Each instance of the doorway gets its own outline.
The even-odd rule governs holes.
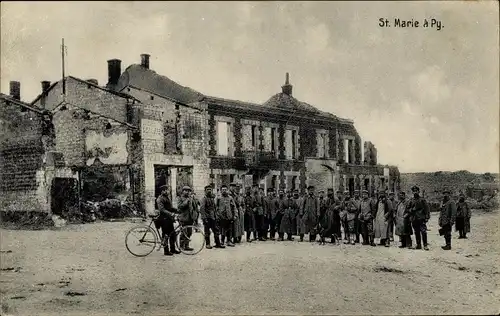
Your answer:
[[[79,201],[78,190],[78,181],[73,178],[53,178],[51,186],[51,210],[53,214],[62,216],[60,215],[66,214],[72,209],[78,206]]]

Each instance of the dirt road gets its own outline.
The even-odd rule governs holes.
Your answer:
[[[69,315],[244,314],[496,314],[500,312],[499,271],[498,267],[500,242],[498,212],[473,216],[472,231],[468,240],[453,239],[453,251],[441,251],[442,238],[437,235],[437,215],[433,214],[430,225],[430,251],[399,249],[395,244],[390,247],[338,246],[291,242],[257,242],[223,250],[204,250],[196,256],[165,257],[158,251],[145,258],[135,258],[124,248],[124,234],[134,223],[103,223],[65,227],[55,231],[15,231],[1,230],[1,280],[2,314],[9,315]]]

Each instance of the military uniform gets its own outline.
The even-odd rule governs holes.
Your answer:
[[[198,220],[199,213],[198,212],[198,203],[190,196],[186,196],[182,195],[179,199],[178,204],[178,210],[179,214],[178,218],[181,225],[183,226],[194,225]],[[193,250],[189,246],[189,238],[192,233],[191,229],[188,229],[187,234],[188,236],[181,234],[180,239],[180,247],[186,250]],[[190,187],[184,187],[182,191],[191,191]]]
[[[359,219],[359,214],[361,202],[361,200],[359,196],[359,191],[355,191],[355,196],[353,200],[354,203],[357,209],[356,216],[354,220],[355,230],[354,228],[355,243],[359,243],[360,241],[361,227],[361,223]]]
[[[245,207],[244,224],[244,228],[246,232],[246,239],[247,243],[252,241],[251,236],[252,231],[254,240],[257,238],[257,232],[256,227],[254,209],[255,211],[253,204],[253,198],[250,191],[247,191],[245,196],[244,199]]]
[[[375,245],[374,240],[374,231],[373,227],[374,215],[375,211],[372,203],[369,197],[360,201],[360,208],[359,219],[361,224],[361,228],[363,239],[363,244],[366,245],[370,244],[371,246]]]
[[[400,198],[395,209],[395,234],[400,237],[401,245],[400,247],[403,248],[407,247],[410,248],[412,243],[411,237],[412,233],[411,223],[410,218],[410,213],[408,207],[408,202],[405,198]]]
[[[427,228],[426,224],[430,218],[430,212],[429,207],[425,199],[419,196],[414,197],[409,201],[408,208],[410,212],[410,218],[412,222],[412,226],[415,234],[416,242],[416,249],[422,249],[422,241],[425,249],[427,246]],[[416,185],[412,189],[413,194],[417,194],[421,191]]]
[[[222,195],[216,199],[216,215],[218,219],[221,230],[221,244],[224,244],[225,239],[227,238],[227,246],[233,247],[234,245],[231,240],[233,233],[233,225],[236,215],[236,206],[234,201],[232,197],[228,194],[229,195]]]
[[[256,193],[253,197],[252,203],[253,205],[254,212],[256,225],[256,229],[258,233],[258,238],[260,241],[264,241],[267,234],[267,229],[265,225],[265,203],[264,198],[260,193]]]
[[[312,242],[316,240],[317,229],[319,214],[319,199],[313,195],[309,194],[302,200],[301,213],[302,215],[301,220],[301,224],[300,228],[301,238],[305,234],[309,233],[309,241]]]
[[[300,241],[303,241],[304,234],[302,232],[301,234],[302,220],[302,215],[301,210],[303,198],[297,193],[299,192],[294,192],[293,198],[296,203],[298,207],[298,210],[295,217],[295,222],[293,223],[294,227],[294,233],[298,234],[300,237]]]
[[[164,255],[170,255],[174,253],[178,253],[175,246],[176,236],[174,233],[174,219],[176,212],[172,205],[170,198],[165,194],[161,194],[156,201],[157,206],[160,214],[157,220],[157,224],[161,229],[162,239],[164,247]],[[168,241],[165,239],[168,238]]]
[[[457,204],[457,214],[455,228],[457,229],[455,230],[459,232],[459,239],[466,238],[467,238],[466,234],[470,232],[470,223],[471,213],[470,208],[467,202],[465,202],[465,197],[461,193],[459,201]]]
[[[276,233],[278,231],[281,220],[282,215],[279,212],[279,203],[277,198],[273,196],[273,190],[270,190],[266,199],[266,206],[267,218],[269,219],[270,233],[270,239],[273,240],[275,239]]]
[[[284,240],[284,234],[287,233],[287,240],[292,240],[293,230],[293,219],[296,218],[299,209],[299,205],[298,205],[296,200],[290,195],[285,198],[280,204],[280,210],[283,214],[279,228],[280,238]]]
[[[202,199],[200,203],[200,212],[201,218],[203,222],[204,228],[205,239],[208,250],[211,248],[210,241],[210,231],[212,231],[214,235],[214,239],[216,248],[222,248],[220,241],[219,231],[218,227],[216,223],[216,210],[214,197],[211,194],[210,196],[206,195]]]
[[[356,231],[356,220],[358,213],[358,207],[357,203],[353,200],[351,200],[349,196],[347,196],[345,201],[344,202],[344,208],[346,225],[347,231],[346,229],[347,235],[347,244],[349,241],[353,244],[355,243]]]
[[[440,213],[438,223],[441,228],[439,230],[439,234],[445,238],[446,245],[442,248],[445,250],[451,250],[451,237],[452,228],[455,223],[456,217],[456,205],[454,201],[448,198],[448,200],[445,199],[442,204],[440,209]],[[449,190],[442,193],[446,193],[450,194]]]

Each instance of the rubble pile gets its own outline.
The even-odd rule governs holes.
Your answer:
[[[0,222],[1,226],[10,229],[38,230],[48,229],[46,228],[54,227],[54,222],[52,221],[51,214],[44,212],[31,211],[27,212],[17,211],[0,211]]]

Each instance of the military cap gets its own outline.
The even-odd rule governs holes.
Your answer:
[[[320,190],[319,193],[324,193],[325,191],[324,190]]]
[[[163,185],[158,188],[163,191],[164,190],[169,188],[169,186],[167,185]]]
[[[415,187],[414,185],[411,189],[412,192],[419,192],[420,190],[420,188],[419,187],[415,185]]]
[[[362,190],[362,193],[369,193],[368,190]]]
[[[212,189],[212,185],[208,185],[204,187],[205,190],[210,189]]]
[[[248,187],[245,187],[246,192],[247,191],[251,190],[251,187],[247,186]]]
[[[316,188],[312,185],[311,185],[307,187],[308,190]]]
[[[442,190],[442,193],[445,194],[451,194],[451,190],[447,188],[446,188]]]
[[[267,192],[274,192],[274,188],[269,188],[268,187]]]
[[[459,196],[460,197],[465,197],[465,194],[464,193],[460,193]]]
[[[237,183],[234,185],[238,188],[241,188],[242,186],[242,184],[241,183]]]
[[[358,193],[360,192],[360,190],[356,190],[353,192]]]
[[[231,188],[232,187],[235,187],[236,185],[236,183],[232,182],[234,183],[230,183]]]
[[[349,194],[351,192],[347,190],[344,191],[345,194]]]
[[[334,191],[333,188],[328,188],[327,191],[329,192],[333,192]]]
[[[299,190],[298,189],[294,189],[293,191],[294,193],[297,192],[298,194]]]
[[[183,186],[182,190],[185,191],[191,191],[191,188],[188,186]]]
[[[220,188],[222,189],[223,188],[227,188],[227,185],[223,184],[223,186],[222,184]]]
[[[341,194],[343,192],[341,190],[337,190],[336,192],[337,194]]]
[[[394,195],[395,194],[392,190],[391,192],[390,190],[389,195]]]
[[[252,187],[257,188],[260,186],[257,184],[253,184]]]

